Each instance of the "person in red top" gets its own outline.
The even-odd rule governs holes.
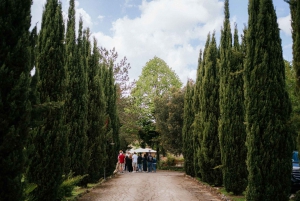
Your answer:
[[[118,157],[119,167],[119,172],[123,173],[125,162],[125,155],[124,155],[122,150],[120,150],[120,153]]]

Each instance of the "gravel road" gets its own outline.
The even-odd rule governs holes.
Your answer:
[[[158,171],[155,173],[145,173],[139,172],[118,174],[114,177],[103,183],[91,191],[80,198],[79,201],[222,201],[219,197],[213,194],[202,185],[189,177],[184,176],[185,173],[169,171]]]

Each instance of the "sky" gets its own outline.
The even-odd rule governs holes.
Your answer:
[[[200,49],[203,49],[208,34],[215,32],[217,43],[220,41],[220,32],[224,18],[224,0],[76,0],[76,19],[78,28],[79,15],[83,18],[84,28],[89,27],[92,33],[92,37],[97,38],[98,46],[109,49],[115,48],[118,53],[120,59],[126,57],[131,66],[129,73],[130,80],[137,80],[141,74],[143,68],[147,62],[156,56],[164,60],[167,64],[178,76],[185,86],[188,79],[196,79],[197,66]],[[282,42],[283,54],[284,59],[292,61],[292,41],[291,37],[290,12],[289,5],[283,0],[273,0],[278,20]],[[233,29],[236,22],[240,35],[248,20],[248,0],[229,0],[231,27]],[[31,8],[32,20],[32,27],[37,24],[38,28],[40,29],[42,14],[46,0],[33,0],[33,4]],[[66,23],[69,4],[69,0],[59,0],[62,2],[63,13]]]

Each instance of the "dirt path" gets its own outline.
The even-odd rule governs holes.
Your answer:
[[[179,172],[165,171],[158,171],[155,173],[129,173],[119,174],[115,177],[103,183],[79,199],[81,201],[151,201],[221,201],[220,198],[210,193],[210,192],[197,182],[189,177],[184,176],[184,174]]]

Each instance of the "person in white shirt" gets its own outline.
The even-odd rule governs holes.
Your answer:
[[[137,161],[138,155],[137,157],[136,153],[135,151],[132,157],[132,160],[133,172],[136,171],[137,171]]]

